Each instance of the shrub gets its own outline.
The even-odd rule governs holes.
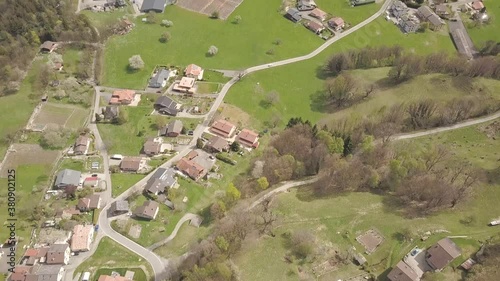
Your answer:
[[[216,156],[216,158],[228,164],[232,165],[236,165],[237,163],[236,161],[221,153],[218,153]]]

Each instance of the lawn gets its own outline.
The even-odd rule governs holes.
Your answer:
[[[0,120],[9,120],[9,122],[1,122],[0,127],[0,136],[3,138],[10,134],[13,134],[23,127],[25,126],[35,107],[38,103],[40,93],[36,89],[32,88],[34,82],[39,68],[44,62],[41,60],[36,59],[30,69],[29,69],[26,77],[21,84],[20,90],[14,94],[0,97]],[[2,141],[0,143],[0,157],[3,159],[9,143]],[[15,110],[11,110],[13,105],[15,105]]]
[[[196,91],[197,94],[214,94],[218,92],[221,87],[222,86],[218,83],[207,83],[199,82],[195,85],[197,86]]]
[[[209,19],[207,16],[188,11],[176,6],[169,6],[163,14],[157,15],[158,20],[156,24],[142,23],[140,17],[135,20],[136,25],[130,33],[124,36],[114,36],[107,43],[105,54],[105,69],[103,84],[109,86],[142,89],[155,65],[160,64],[182,66],[194,63],[204,68],[227,69],[241,69],[250,66],[306,54],[320,45],[323,41],[300,24],[294,24],[282,16],[279,12],[281,0],[254,0],[244,2],[234,11],[233,15],[239,15],[243,18],[240,24],[231,23],[231,19],[226,21]],[[145,63],[145,68],[137,72],[128,71],[128,59],[135,54],[140,54]],[[164,31],[171,33],[171,40],[167,43],[160,43],[159,38]],[[212,45],[218,46],[218,53],[215,57],[207,56],[207,50]],[[173,21],[174,25],[169,28],[163,27],[159,24],[163,18]],[[274,48],[274,55],[267,55],[266,51]],[[279,46],[272,43],[278,39],[282,42]]]
[[[63,70],[64,73],[67,73],[73,76],[76,74],[78,66],[80,62],[80,57],[82,54],[82,50],[74,49],[76,48],[67,47],[60,50],[56,51],[62,53],[64,67]]]
[[[500,17],[500,2],[493,0],[483,0],[487,13],[490,17],[490,21],[488,24],[480,25],[476,27],[472,24],[470,20],[466,20],[465,24],[468,30],[468,32],[476,47],[480,48],[485,41],[492,40],[497,42],[500,41],[500,34],[498,33]]]
[[[405,48],[407,52],[427,53],[437,51],[456,52],[452,43],[447,34],[430,32],[404,35],[393,25],[380,18],[349,36],[332,45],[313,59],[275,68],[268,69],[246,76],[231,88],[225,99],[227,103],[237,106],[255,118],[255,127],[264,127],[266,122],[278,117],[283,123],[291,117],[300,116],[314,122],[326,117],[327,113],[311,107],[311,97],[323,91],[324,79],[320,71],[326,60],[331,54],[368,46],[393,45],[398,44]],[[280,100],[273,106],[269,107],[262,103],[269,91],[278,91]],[[377,38],[384,38],[383,41]]]
[[[62,161],[60,169],[70,169],[78,171],[83,171],[86,169],[84,168],[85,164],[83,160],[82,160],[67,158],[66,158]]]
[[[114,10],[110,12],[94,12],[86,10],[82,11],[81,13],[87,16],[94,25],[101,30],[108,27],[113,25],[125,16],[133,13],[133,8],[129,5],[125,6],[127,7],[122,7]]]
[[[112,191],[112,196],[115,198],[132,186],[146,176],[141,174],[118,173],[113,173],[112,175],[111,173]]]
[[[407,219],[396,214],[391,206],[387,205],[384,196],[367,193],[353,193],[325,198],[313,198],[307,188],[303,187],[279,195],[274,202],[274,211],[281,217],[279,225],[275,230],[276,238],[265,237],[246,246],[234,260],[239,267],[243,280],[299,280],[297,273],[298,263],[287,264],[282,260],[286,252],[281,234],[287,231],[306,229],[314,233],[321,245],[331,245],[335,248],[346,250],[353,245],[360,252],[364,251],[361,245],[354,238],[372,227],[381,232],[385,240],[373,254],[364,256],[368,259],[368,269],[378,275],[396,263],[414,246],[427,247],[447,235],[466,236],[466,238],[454,240],[464,253],[453,264],[458,265],[479,248],[480,242],[499,232],[486,224],[497,215],[498,203],[500,196],[500,182],[497,177],[488,183],[476,188],[475,195],[470,201],[452,210],[446,210],[424,219]],[[475,166],[489,170],[492,176],[498,169],[498,153],[490,153],[500,151],[500,143],[491,137],[486,136],[482,125],[403,142],[396,144],[414,151],[429,143],[447,145],[458,156],[470,160]],[[360,273],[359,267],[349,266],[317,278],[323,280],[343,279]],[[404,242],[398,239],[398,233],[406,228],[415,234],[413,242]],[[447,230],[447,233],[436,233],[423,243],[419,238],[425,231]],[[454,274],[451,270],[446,270],[437,276],[443,280],[457,280],[450,277]],[[476,220],[469,225],[459,222],[466,216],[473,216]]]
[[[38,113],[33,122],[33,123],[38,124],[50,124],[48,123],[56,124],[60,126],[73,129],[77,129],[83,126],[84,121],[89,115],[89,110],[78,106],[67,105],[63,105],[55,103],[45,103],[42,108],[42,110]]]
[[[118,244],[109,238],[104,236],[100,242],[96,252],[88,259],[81,263],[75,271],[75,275],[82,272],[89,271],[93,274],[100,268],[141,268],[145,269],[146,275],[151,277],[152,270],[149,264],[140,257],[124,247]],[[95,275],[92,279],[93,281],[96,277]],[[138,279],[134,278],[134,280],[142,280]],[[138,276],[141,276],[140,272]]]
[[[116,272],[120,274],[120,276],[125,276],[126,271],[132,271],[134,272],[134,276],[133,280],[136,281],[148,281],[146,275],[142,269],[138,268],[102,268],[98,270],[97,270],[95,274],[93,279],[94,281],[98,281],[100,275],[110,275],[114,272]]]

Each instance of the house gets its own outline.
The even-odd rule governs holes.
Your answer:
[[[61,281],[63,278],[64,274],[64,270],[62,266],[63,265],[42,265],[38,264],[40,265],[35,265],[31,270],[31,274],[27,274],[26,277],[25,281]]]
[[[157,202],[153,201],[145,201],[142,206],[140,206],[134,211],[134,215],[138,217],[150,220],[154,220],[156,217],[159,211],[159,205]]]
[[[164,96],[160,96],[156,101],[154,105],[155,111],[156,109],[159,113],[166,114],[174,116],[178,113],[180,105],[179,104],[168,97]]]
[[[209,152],[215,153],[219,153],[225,151],[229,151],[229,144],[227,140],[221,137],[217,136],[213,136],[207,143],[203,148]]]
[[[444,238],[439,241],[434,245],[428,249],[425,257],[427,262],[432,269],[436,271],[440,271],[456,258],[461,255],[461,251],[455,243],[449,238]]]
[[[204,167],[203,167],[191,159],[187,158],[183,158],[177,162],[176,167],[179,170],[188,176],[192,179],[196,181],[204,177],[207,173],[207,172]]]
[[[400,18],[408,12],[408,8],[406,4],[399,0],[394,2],[393,3],[389,9],[390,13],[396,18],[398,19]]]
[[[295,8],[289,8],[284,16],[290,20],[294,22],[297,22],[301,20],[302,18],[299,11]]]
[[[74,154],[77,155],[84,155],[88,152],[88,148],[90,143],[90,138],[85,135],[80,135],[77,139],[74,145]]]
[[[103,115],[105,120],[112,120],[118,117],[119,115],[119,107],[115,105],[111,105],[105,107],[102,112]]]
[[[198,80],[202,80],[203,78],[204,71],[200,66],[193,64],[189,64],[184,71],[184,75],[191,78],[194,78]]]
[[[182,121],[178,120],[173,120],[166,126],[160,130],[160,135],[166,136],[169,137],[176,137],[181,134],[183,128],[183,124]]]
[[[469,258],[460,265],[464,270],[468,271],[477,263],[474,259],[470,258]]]
[[[69,185],[78,186],[80,185],[80,181],[81,173],[82,172],[69,169],[65,169],[60,171],[57,173],[56,178],[54,185],[54,187],[58,189],[62,189]]]
[[[63,63],[59,62],[55,63],[54,64],[54,70],[57,71],[62,71],[63,67]]]
[[[300,11],[305,11],[312,10],[316,8],[317,8],[317,4],[312,0],[298,0],[297,3],[297,9]]]
[[[46,52],[50,53],[54,51],[57,47],[59,45],[55,42],[49,41],[45,41],[40,47],[40,51],[42,52]]]
[[[113,93],[111,98],[109,102],[110,105],[126,105],[131,104],[134,99],[136,94],[135,91],[131,90],[115,90]]]
[[[417,31],[420,27],[420,22],[417,17],[413,16],[415,15],[405,14],[400,18],[399,25],[403,32],[408,33],[413,33]]]
[[[97,177],[88,177],[86,178],[85,178],[83,183],[83,187],[95,187],[97,186],[99,182],[99,178]]]
[[[375,0],[351,0],[351,5],[353,6],[357,6],[373,3],[375,3]]]
[[[124,214],[129,212],[129,205],[127,201],[125,200],[117,200],[112,203],[110,207],[110,213],[113,215],[117,215]]]
[[[214,122],[210,128],[210,131],[224,138],[230,138],[236,130],[236,126],[229,122],[221,119]]]
[[[161,69],[157,71],[155,75],[150,79],[148,86],[151,88],[161,88],[165,87],[171,74],[170,70],[164,69],[166,68],[161,68]]]
[[[159,13],[163,13],[166,6],[166,0],[144,0],[141,7],[141,12],[148,13],[152,11],[155,12]]]
[[[160,168],[155,171],[155,172],[148,181],[145,186],[144,190],[151,194],[158,195],[164,193],[168,188],[172,188],[178,182],[175,176],[176,172],[171,168],[168,169]]]
[[[93,194],[89,196],[82,198],[78,201],[77,208],[82,212],[87,212],[91,210],[98,209],[100,208],[102,199],[101,198],[99,194]]]
[[[125,1],[126,0],[116,0],[115,5],[117,7],[123,7],[127,5]]]
[[[174,83],[173,90],[176,91],[191,94],[195,93],[193,88],[196,80],[195,78],[186,77],[182,77],[180,81],[175,84]]]
[[[421,279],[419,277],[415,271],[404,262],[400,261],[389,273],[387,276],[388,280],[393,281],[417,281]]]
[[[485,7],[482,1],[477,0],[473,2],[472,2],[471,6],[473,10],[478,11],[480,11],[484,9]]]
[[[339,17],[334,17],[328,21],[328,26],[329,26],[336,31],[338,31],[344,28],[345,27],[345,23],[343,19]]]
[[[258,143],[259,136],[258,134],[252,131],[247,129],[243,129],[238,135],[236,139],[240,144],[244,145],[249,147],[256,148],[259,146],[259,141]]]
[[[309,14],[309,16],[319,19],[320,21],[324,21],[326,18],[328,14],[327,13],[323,11],[318,8],[314,8]]]
[[[162,143],[152,138],[150,138],[144,143],[143,147],[143,151],[146,155],[151,156],[157,155],[161,153],[162,151],[161,152]]]
[[[49,248],[47,252],[46,261],[47,264],[62,264],[67,265],[69,261],[70,255],[70,249],[69,244],[66,243],[62,244],[52,244]]]
[[[113,276],[105,275],[101,275],[100,277],[99,275],[98,281],[134,281],[131,279],[123,276],[117,275],[111,275]]]
[[[38,262],[42,263],[46,262],[46,258],[49,247],[42,247],[40,248],[31,248],[27,250],[23,256],[24,264],[27,265],[31,266],[37,264]]]
[[[436,14],[440,16],[446,16],[450,15],[450,14],[446,5],[444,4],[438,4],[440,5],[436,5],[435,10]]]
[[[430,24],[430,28],[433,30],[437,30],[439,29],[445,24],[443,20],[438,16],[427,6],[422,6],[417,9],[417,14],[420,18],[420,19],[424,21],[428,21]]]
[[[137,172],[140,169],[141,165],[141,158],[135,157],[125,157],[120,164],[120,169],[123,171],[133,172]]]
[[[320,23],[314,21],[310,21],[303,24],[308,28],[308,29],[312,31],[316,34],[318,34],[326,28]]]
[[[94,233],[94,229],[93,225],[76,225],[73,229],[73,234],[71,238],[71,251],[75,252],[88,251],[90,250],[90,245],[92,241]]]

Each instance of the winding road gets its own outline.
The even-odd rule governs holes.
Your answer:
[[[107,236],[113,240],[134,252],[150,263],[153,270],[154,276],[157,281],[166,279],[169,275],[166,271],[168,261],[155,254],[153,250],[171,241],[177,234],[182,224],[192,219],[195,215],[189,213],[183,216],[176,226],[173,232],[165,239],[146,248],[125,237],[111,228],[111,221],[108,217],[108,211],[111,203],[117,200],[123,200],[135,192],[140,191],[144,185],[153,173],[151,173],[113,200],[111,194],[111,181],[109,173],[109,166],[106,148],[103,142],[96,125],[93,122],[88,128],[94,133],[96,144],[96,148],[104,158],[104,166],[106,173],[106,181],[109,187],[105,192],[105,206],[100,214],[99,221],[100,229],[90,252],[86,253],[83,257],[72,259],[72,264],[68,265],[66,269],[66,277],[65,281],[72,281],[72,274],[75,268],[82,262],[94,253],[99,241],[102,237]],[[373,21],[383,14],[393,0],[387,0],[375,14],[357,25],[332,38],[310,53],[306,55],[251,67],[241,72],[244,75],[262,70],[294,63],[310,59],[314,57],[339,40],[355,32]],[[215,113],[222,103],[226,94],[233,85],[241,79],[237,76],[234,77],[224,85],[215,101],[207,114],[199,117],[204,119],[202,124],[198,125],[193,134],[193,139],[187,147],[161,166],[159,167],[165,168],[169,167],[185,155],[192,149],[195,148],[196,141],[208,126]],[[474,125],[484,122],[490,121],[500,117],[500,112],[493,115],[478,119],[468,121],[448,127],[438,128],[426,131],[392,136],[390,140],[400,140],[409,139]],[[279,192],[283,192],[291,188],[309,184],[315,182],[318,178],[314,177],[309,179],[293,182],[287,182],[263,195],[250,205],[249,211],[268,198]],[[95,105],[94,112],[98,112],[100,95],[100,87],[95,87]]]

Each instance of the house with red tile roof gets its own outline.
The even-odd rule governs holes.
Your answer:
[[[333,29],[336,31],[338,31],[344,28],[345,27],[345,23],[343,19],[339,17],[334,17],[328,21],[328,25]]]
[[[236,130],[236,126],[229,122],[221,119],[214,122],[210,128],[210,131],[222,137],[226,138],[230,138]]]
[[[320,9],[318,8],[314,8],[309,14],[309,16],[319,19],[320,21],[324,21],[326,18],[328,14]]]
[[[132,90],[128,90],[124,89],[125,90],[115,90],[112,95],[111,100],[110,98],[109,104],[114,105],[126,105],[131,104],[135,97],[136,93],[136,92]]]
[[[202,80],[203,78],[204,71],[200,66],[193,64],[191,64],[187,66],[184,72],[185,76],[197,79],[198,80]]]
[[[474,11],[479,11],[483,9],[485,7],[482,1],[476,0],[478,1],[474,1],[471,5],[472,9],[476,10]]]
[[[316,34],[318,34],[324,30],[325,28],[322,24],[314,21],[310,21],[303,24],[307,27],[305,28],[307,28]]]
[[[94,233],[94,229],[93,225],[76,225],[73,230],[73,234],[71,238],[71,251],[76,252],[88,251],[90,250],[90,246],[93,238]]]
[[[177,162],[176,167],[179,170],[188,176],[192,179],[196,181],[202,178],[206,175],[208,171],[205,168],[194,161],[190,159],[186,158],[183,158]]]
[[[238,135],[236,139],[239,143],[243,145],[248,147],[257,148],[259,145],[259,137],[258,133],[255,132],[248,129],[243,129]]]

